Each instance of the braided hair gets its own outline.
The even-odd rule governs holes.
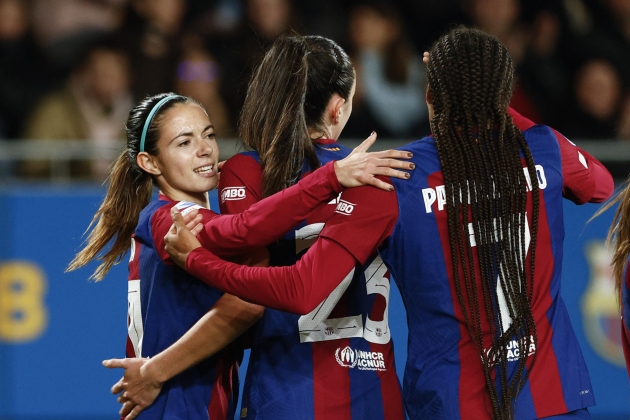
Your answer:
[[[430,121],[443,172],[453,278],[459,305],[473,345],[480,355],[487,393],[486,405],[493,420],[512,419],[516,397],[525,383],[535,361],[537,338],[535,322],[531,306],[534,287],[534,268],[539,209],[539,187],[534,160],[523,136],[507,112],[514,84],[514,65],[506,49],[496,38],[476,29],[457,27],[438,40],[431,48],[427,71],[428,88],[433,98],[434,117]],[[518,344],[519,354],[508,357],[508,345],[515,340]],[[516,368],[508,368],[508,361],[514,361],[517,356]],[[528,217],[531,221],[531,237],[528,227]],[[532,199],[527,203],[530,190]]]

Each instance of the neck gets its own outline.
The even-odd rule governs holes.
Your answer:
[[[191,202],[199,205],[205,208],[210,208],[209,204],[209,200],[208,193],[193,193],[175,190],[166,186],[165,188],[160,188],[159,192],[174,201],[182,201]]]

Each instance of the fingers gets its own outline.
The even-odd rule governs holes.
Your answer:
[[[390,150],[379,151],[377,152],[372,152],[368,154],[369,156],[382,159],[382,158],[401,159],[409,159],[413,157],[413,153],[401,150],[388,149]]]
[[[180,212],[174,207],[172,207],[171,210],[171,214],[175,231],[176,232],[177,230],[185,228],[186,225]]]
[[[196,236],[203,230],[204,225],[200,223],[199,223],[191,229],[190,230],[193,235]]]
[[[126,401],[119,412],[120,415],[126,419],[128,418],[128,416],[133,410],[136,406],[136,404],[131,401]]]
[[[115,395],[120,393],[124,391],[126,386],[127,386],[127,383],[124,382],[124,378],[121,378],[117,383],[113,385],[110,391],[111,391],[111,393]]]
[[[426,65],[429,62],[430,54],[429,52],[425,51],[423,54],[423,61]]]
[[[145,408],[139,405],[136,405],[127,416],[125,419],[126,420],[131,420],[135,419],[143,410]]]
[[[128,366],[128,359],[109,359],[103,361],[102,364],[104,366],[111,369],[114,368],[122,368],[126,369]]]
[[[379,179],[374,177],[371,177],[366,180],[366,185],[370,185],[375,187],[386,191],[390,191],[390,192],[394,190],[394,187],[390,184]]]
[[[193,218],[188,218],[188,215],[184,216],[184,220],[186,223],[186,228],[192,231],[201,221],[204,217],[200,214],[198,214]]]
[[[368,138],[367,138],[358,146],[352,151],[354,152],[366,152],[374,143],[376,141],[377,135],[375,131],[373,131]]]
[[[220,161],[218,164],[218,170],[220,171],[226,162],[227,161]]]

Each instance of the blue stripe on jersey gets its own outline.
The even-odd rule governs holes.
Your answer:
[[[399,202],[400,216],[393,233],[385,242],[379,252],[390,269],[402,295],[407,312],[409,331],[408,356],[404,379],[403,392],[407,411],[412,419],[434,418],[437,413],[448,413],[447,418],[459,419],[459,395],[457,386],[453,387],[452,383],[459,384],[460,363],[457,345],[461,336],[458,324],[453,321],[455,315],[442,247],[434,213],[426,213],[422,190],[429,187],[427,177],[441,169],[432,138],[426,138],[405,146],[405,150],[413,152],[416,168],[410,180],[403,182],[393,179]],[[437,388],[449,394],[438,397],[430,389]],[[409,258],[408,248],[416,250],[417,258]],[[436,317],[425,316],[436,312],[442,316]],[[421,284],[413,279],[423,279]],[[418,393],[418,389],[426,390]]]

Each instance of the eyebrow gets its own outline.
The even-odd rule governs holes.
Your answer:
[[[173,138],[171,140],[169,143],[169,144],[176,140],[178,138],[182,136],[192,136],[193,133],[191,131],[187,131],[185,132],[181,132],[178,134]],[[202,131],[202,133],[207,131],[210,129],[214,130],[214,126],[211,124],[207,125]]]

